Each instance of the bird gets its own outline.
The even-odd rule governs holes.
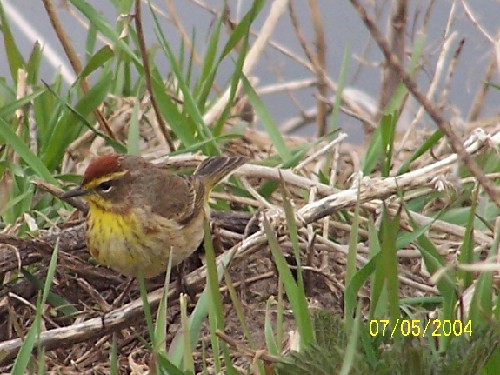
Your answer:
[[[98,157],[90,163],[83,175],[82,183],[77,187],[62,194],[61,198],[81,197],[88,202],[89,208],[85,223],[85,240],[91,255],[100,263],[126,276],[136,277],[140,274],[145,278],[153,278],[167,270],[170,256],[172,266],[179,264],[196,250],[204,239],[204,220],[210,215],[209,195],[213,187],[238,167],[247,162],[248,158],[219,156],[206,158],[192,175],[179,175],[153,164],[138,156],[110,154]]]

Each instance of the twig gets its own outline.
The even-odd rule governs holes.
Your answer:
[[[75,73],[79,75],[83,69],[83,67],[78,57],[77,53],[74,49],[59,20],[56,12],[52,4],[51,0],[43,0],[44,6],[46,10],[53,28],[66,54]],[[106,121],[103,115],[99,109],[95,109],[94,114],[98,122],[111,138],[116,139],[116,137]],[[81,77],[79,81],[83,92],[86,93],[91,89],[85,77]]]
[[[146,86],[150,95],[150,101],[156,116],[157,121],[169,146],[170,152],[175,151],[175,146],[173,142],[168,128],[162,116],[161,115],[157,104],[152,85],[151,75],[148,52],[145,45],[143,28],[142,27],[142,23],[141,0],[135,0],[135,7],[136,11],[135,20],[138,42],[143,61],[144,75]]]
[[[450,36],[446,38],[441,49],[441,52],[438,58],[436,65],[435,73],[429,86],[426,96],[428,100],[433,100],[434,96],[436,92],[443,73],[444,73],[444,63],[451,46],[457,35],[454,31]],[[405,147],[406,143],[412,132],[423,116],[425,111],[422,105],[418,110],[413,120],[409,126],[402,139],[399,143],[399,147],[397,152],[401,152],[401,150]]]
[[[405,43],[407,24],[407,16],[408,0],[397,0],[399,1],[392,2],[393,6],[389,27],[389,37],[391,49],[400,62],[404,62],[405,52]],[[399,82],[399,77],[396,71],[388,66],[387,61],[386,61],[383,73],[383,78],[380,91],[379,104],[379,113],[383,113],[382,112],[389,102]]]
[[[349,108],[349,111],[344,111],[344,106],[340,109],[349,116],[351,116],[361,121],[371,127],[376,129],[376,124],[372,121],[369,113],[368,113],[351,98],[345,95],[344,96],[345,91],[342,96],[342,100],[345,106]],[[309,62],[283,45],[271,39],[270,38],[268,45],[285,56],[290,58],[310,71],[315,72],[313,65]],[[212,9],[202,2],[198,0],[191,0],[192,2],[213,14],[213,15],[217,15],[216,10]],[[337,84],[327,76],[325,76],[327,84],[332,91],[337,92]],[[251,29],[251,35],[259,37],[261,36],[261,31],[257,32]],[[211,116],[206,118],[208,119],[216,118],[218,116]]]
[[[495,44],[495,39],[491,36],[489,34],[482,26],[477,20],[471,9],[465,0],[462,0],[462,5],[463,5],[466,16],[470,19],[473,24],[480,32],[491,44]]]
[[[231,347],[236,350],[253,359],[261,359],[267,362],[272,363],[282,363],[283,361],[281,358],[273,356],[269,354],[263,350],[257,351],[253,350],[242,344],[238,342],[230,336],[219,330],[216,330],[216,334],[219,338],[223,340]]]
[[[309,0],[309,6],[316,36],[316,51],[317,53],[313,63],[316,68],[318,98],[316,99],[317,111],[317,136],[324,136],[327,132],[327,113],[328,115],[327,103],[320,98],[326,98],[328,95],[328,86],[326,83],[326,47],[324,29],[321,17],[321,13],[316,0]]]
[[[166,0],[165,2],[170,16],[174,25],[178,30],[181,35],[183,42],[192,55],[195,63],[201,66],[201,60],[193,46],[191,38],[187,34],[182,23],[182,22],[178,16],[178,13],[174,5],[172,0]]]
[[[328,87],[325,80],[326,60],[326,47],[324,37],[324,32],[319,9],[315,0],[309,0],[309,7],[316,35],[316,46],[317,54],[314,54],[310,48],[299,23],[299,18],[296,13],[292,2],[289,3],[289,15],[298,40],[316,75],[317,84],[317,88],[319,96],[324,97],[328,97]],[[317,128],[317,136],[324,136],[326,132],[326,121],[327,111],[325,102],[317,98],[316,103],[316,108],[317,114],[316,118]]]
[[[376,24],[361,5],[358,0],[350,0],[352,4],[360,16],[381,50],[392,69],[396,70],[404,84],[416,99],[424,108],[450,142],[450,146],[459,157],[472,174],[476,177],[479,183],[487,194],[496,205],[500,208],[500,196],[496,187],[488,180],[475,162],[465,148],[462,142],[454,132],[449,124],[431,102],[427,100],[423,93],[419,90],[415,82],[405,70],[398,60],[398,58],[391,52],[390,47],[378,29]]]
[[[283,13],[289,0],[275,0],[271,6],[269,14],[263,25],[259,34],[252,47],[249,51],[247,55],[242,69],[242,73],[244,76],[248,76],[256,65],[268,42],[270,37]],[[203,120],[205,124],[211,124],[220,116],[227,104],[230,98],[231,92],[231,88],[228,88],[209,111],[204,115]],[[236,96],[241,88],[241,83],[237,89]]]
[[[347,137],[347,134],[341,131],[336,138],[322,147],[318,150],[302,160],[294,169],[296,171],[303,169],[307,164],[333,149],[338,147],[338,145],[342,143]]]
[[[470,111],[468,117],[469,122],[477,121],[485,103],[485,98],[488,91],[490,87],[490,83],[494,74],[498,69],[500,72],[500,48],[496,55],[493,51],[490,63],[489,63],[479,88],[473,100]],[[497,43],[499,49],[500,47],[500,42]]]
[[[308,88],[313,87],[316,83],[316,79],[312,78],[307,78],[305,79],[297,80],[293,80],[271,84],[263,86],[256,88],[256,91],[259,96],[261,96],[278,93],[284,91],[291,91]]]
[[[440,103],[445,103],[447,100],[450,92],[450,88],[452,80],[453,75],[456,67],[464,45],[465,39],[461,39],[458,46],[455,51],[453,56],[449,63],[448,73],[445,77],[443,84],[443,88],[441,92]]]
[[[375,198],[384,199],[399,190],[405,191],[411,188],[428,186],[437,173],[441,174],[448,168],[458,160],[457,154],[453,154],[435,163],[396,177],[389,177],[384,179],[367,177],[363,179],[359,198],[360,202],[366,202]],[[351,188],[326,197],[312,204],[305,205],[298,211],[298,215],[307,223],[317,220],[328,215],[337,210],[353,206],[358,199],[357,188]],[[485,143],[491,142],[495,145],[500,144],[500,132],[492,136],[480,137],[474,135],[468,140],[473,142],[464,150],[468,157],[482,148]],[[489,178],[487,183],[490,184]]]
[[[60,188],[56,186],[41,180],[35,180],[30,182],[34,184],[34,185],[58,198],[65,192]],[[65,198],[64,201],[76,208],[84,213],[88,213],[88,207],[81,199],[75,198]]]

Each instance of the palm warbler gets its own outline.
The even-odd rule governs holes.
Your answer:
[[[62,198],[82,196],[90,205],[85,227],[87,247],[94,258],[99,262],[127,276],[136,276],[140,270],[145,278],[154,277],[167,270],[170,253],[172,253],[172,265],[176,265],[194,252],[203,240],[204,234],[204,217],[209,215],[208,199],[211,190],[222,178],[247,161],[245,157],[214,157],[205,159],[192,176],[177,175],[145,161],[142,157],[119,155],[106,155],[98,158],[90,164],[84,173],[82,184],[77,188],[63,193]]]

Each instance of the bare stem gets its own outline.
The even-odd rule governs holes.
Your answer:
[[[141,54],[143,60],[144,74],[147,89],[149,90],[151,104],[154,110],[158,123],[163,134],[169,146],[171,152],[176,150],[174,145],[168,128],[164,120],[159,111],[152,87],[151,74],[149,62],[149,58],[147,50],[145,45],[144,34],[142,25],[142,21],[141,0],[136,0],[135,3],[136,14],[135,15],[135,21],[138,41]]]
[[[358,0],[350,0],[355,9],[360,16],[384,55],[390,67],[396,71],[409,91],[424,108],[450,142],[451,147],[469,170],[476,178],[485,191],[495,204],[500,208],[500,195],[494,185],[491,183],[471,157],[466,151],[462,142],[453,131],[449,122],[446,121],[442,115],[418,88],[415,82],[405,70],[395,55],[391,51],[389,44],[379,31],[375,22],[361,5]]]
[[[42,0],[50,21],[57,36],[75,73],[79,75],[83,69],[82,65],[75,50],[72,45],[60,22],[52,3],[50,0]],[[110,137],[116,140],[116,138],[113,132],[107,123],[103,115],[99,109],[95,109],[94,114],[101,128],[105,130]],[[79,82],[83,92],[87,93],[90,89],[89,85],[85,77],[80,77]]]

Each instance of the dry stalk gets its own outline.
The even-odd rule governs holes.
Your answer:
[[[365,177],[362,182],[362,187],[359,196],[361,204],[376,198],[383,199],[395,193],[399,190],[406,191],[413,188],[430,186],[433,178],[442,174],[453,165],[455,164],[458,158],[456,153],[449,156],[435,163],[396,177],[390,177],[382,179]],[[357,188],[351,188],[326,197],[312,204],[306,205],[298,211],[298,215],[307,223],[315,221],[337,210],[354,206],[358,198]],[[492,136],[476,134],[471,137],[468,142],[469,146],[464,151],[469,159],[471,154],[475,153],[485,145],[485,143],[491,142],[496,147],[500,142],[500,132]],[[490,180],[485,177],[488,181],[490,185]]]
[[[489,63],[483,78],[474,98],[471,107],[468,117],[468,121],[471,122],[477,121],[485,103],[485,98],[488,91],[490,87],[490,83],[497,69],[500,71],[500,50],[496,54],[492,53],[491,59]],[[500,42],[497,42],[497,48],[500,48]]]
[[[438,291],[435,287],[415,282],[408,277],[402,275],[398,273],[398,280],[403,284],[409,285],[413,287],[422,291],[432,293],[434,294]],[[347,255],[349,250],[347,245],[342,246],[334,243],[327,238],[320,236],[316,237],[317,242],[327,245],[330,245],[334,251],[338,251],[346,255]],[[359,250],[356,255],[356,260],[362,265],[366,265],[369,260],[365,257],[361,255]],[[368,253],[368,250],[363,252]]]
[[[321,17],[321,12],[316,0],[309,0],[309,5],[314,28],[316,36],[316,57],[314,65],[316,66],[317,85],[318,97],[316,98],[317,112],[317,136],[322,137],[327,133],[327,116],[329,111],[326,103],[323,98],[328,98],[328,87],[326,83],[326,47],[324,29]]]
[[[341,106],[341,111],[347,115],[357,119],[373,128],[377,125],[372,121],[369,113],[368,113],[351,98],[343,94],[342,99],[345,106]],[[281,44],[271,39],[268,40],[268,45],[285,56],[290,58],[310,71],[315,73],[315,70],[312,64]],[[195,4],[213,15],[217,15],[219,13],[200,0],[190,0]],[[336,93],[337,90],[337,84],[325,74],[325,78],[329,88]],[[215,113],[210,115],[205,119],[205,123],[209,123],[207,119],[212,120],[219,116]],[[250,30],[251,35],[259,38],[262,32],[261,31],[257,32],[253,30]]]
[[[292,80],[285,82],[281,82],[260,87],[261,88],[256,88],[256,91],[259,96],[261,96],[278,93],[284,91],[293,91],[313,87],[316,83],[316,79],[312,78],[305,79],[297,80]]]
[[[239,342],[234,339],[229,335],[225,334],[223,331],[217,330],[216,333],[217,336],[224,341],[231,347],[236,350],[251,358],[256,359],[260,359],[265,361],[269,363],[280,363],[283,361],[280,357],[276,357],[271,355],[265,351],[261,350],[260,351],[256,351]]]
[[[459,57],[463,49],[465,39],[462,39],[459,43],[458,47],[457,47],[453,56],[449,64],[448,74],[445,77],[443,84],[443,88],[441,94],[440,103],[444,104],[447,100],[450,92],[450,88],[453,75],[455,73],[455,69],[457,65]]]
[[[405,61],[405,41],[407,26],[407,20],[408,0],[398,0],[393,2],[393,7],[389,26],[388,37],[391,50],[398,59],[401,62]],[[386,61],[384,65],[382,82],[379,100],[379,113],[383,113],[384,108],[386,107],[400,81],[399,76],[395,70],[390,68]]]
[[[194,62],[199,65],[201,65],[201,60],[193,46],[191,39],[186,32],[182,23],[182,22],[178,16],[178,13],[172,0],[165,0],[166,5],[168,9],[169,14],[172,19],[172,22],[177,29],[181,35],[183,42],[186,46],[190,53],[193,57]]]
[[[242,69],[242,73],[245,77],[249,75],[259,60],[273,32],[287,5],[289,0],[275,0],[271,6],[269,14],[263,25],[259,34],[252,47],[248,52]],[[211,124],[221,115],[230,98],[231,90],[229,87],[206,114],[202,117],[205,124]],[[236,95],[237,95],[241,89],[241,83],[237,86]]]
[[[135,6],[136,12],[135,17],[135,21],[138,41],[143,61],[144,75],[146,86],[149,92],[150,97],[150,101],[156,116],[156,118],[164,137],[168,144],[170,151],[175,151],[175,147],[168,128],[163,118],[160,113],[154,93],[151,77],[151,72],[149,62],[149,55],[145,45],[144,34],[142,25],[142,21],[141,0],[135,0]]]
[[[432,103],[427,100],[414,81],[406,71],[397,58],[391,51],[387,42],[378,29],[376,24],[361,5],[358,0],[350,0],[355,9],[360,16],[381,50],[392,69],[396,70],[401,79],[409,91],[423,107],[449,141],[451,147],[468,169],[476,178],[487,194],[496,205],[500,208],[500,195],[497,188],[488,180],[470,155],[465,149],[464,145],[457,135],[453,131],[449,122],[446,121],[442,115]]]
[[[441,49],[441,52],[438,58],[436,65],[435,73],[432,79],[426,96],[429,101],[433,100],[434,96],[436,92],[440,81],[445,73],[445,66],[444,64],[452,46],[457,36],[457,32],[453,32],[446,38]],[[417,112],[415,117],[410,126],[411,129],[416,126],[420,121],[424,114],[425,109],[421,106]]]
[[[294,171],[299,171],[303,169],[307,165],[314,160],[317,159],[333,149],[338,149],[338,146],[347,138],[347,134],[341,131],[336,138],[322,147],[305,158],[294,168]],[[329,185],[332,186],[334,185]]]
[[[444,63],[452,45],[457,36],[457,32],[453,32],[444,41],[442,49],[437,61],[436,66],[435,73],[432,79],[426,96],[429,101],[433,100],[435,94],[437,90],[439,84],[445,71],[444,67]],[[415,128],[422,118],[425,112],[424,108],[420,106],[413,120],[409,126],[403,137],[397,152],[400,152],[405,146],[407,142]]]
[[[53,28],[66,54],[75,73],[78,75],[84,70],[77,53],[73,47],[63,27],[58,18],[57,13],[52,4],[51,0],[43,0],[44,6],[48,15]],[[99,109],[95,109],[94,114],[101,128],[105,130],[110,137],[116,140],[116,138],[113,132],[107,123],[105,118]],[[83,92],[86,93],[91,89],[87,81],[86,77],[80,77],[79,82]]]
[[[376,128],[375,122],[371,120],[371,115],[367,112],[352,98],[346,95],[346,89],[342,94],[342,101],[345,105],[340,108],[342,112],[349,116],[357,119],[371,127]],[[278,43],[270,40],[269,45],[284,55],[299,63],[312,72],[315,72],[313,65],[285,47]],[[326,82],[331,91],[336,92],[338,89],[338,85],[329,77],[325,75]],[[334,99],[330,101],[334,102]]]
[[[494,45],[495,43],[495,38],[494,38],[490,35],[489,34],[478,21],[477,18],[472,11],[472,10],[469,6],[465,0],[462,0],[462,4],[464,8],[464,11],[466,15],[471,21],[472,23],[479,31],[490,43]]]
[[[328,112],[325,101],[320,98],[326,98],[328,95],[328,87],[326,83],[326,48],[323,25],[319,8],[316,0],[309,0],[309,7],[316,36],[316,54],[311,50],[302,30],[292,2],[289,3],[289,10],[290,18],[298,40],[316,75],[317,89],[319,95],[316,101],[316,107],[317,113],[316,117],[317,129],[317,136],[321,137],[326,134],[326,119]]]
[[[378,66],[379,64],[371,61],[371,60],[368,56],[369,51],[373,41],[370,37],[368,37],[360,55],[353,54],[353,60],[357,61],[358,63],[355,68],[352,76],[351,82],[354,84],[358,79],[361,73],[364,66]],[[380,2],[372,2],[375,7],[374,11],[376,19],[381,19],[386,1]]]

